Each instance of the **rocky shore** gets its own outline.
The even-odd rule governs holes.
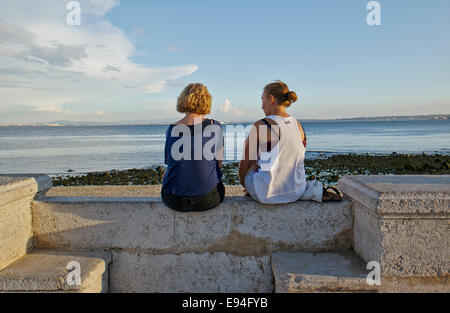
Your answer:
[[[306,174],[310,180],[316,179],[327,185],[335,185],[342,176],[349,175],[410,175],[414,174],[439,175],[450,174],[450,156],[435,154],[431,155],[423,154],[418,155],[402,154],[393,153],[389,155],[351,154],[341,154],[319,159],[305,160],[305,168]],[[151,168],[145,169],[114,170],[106,172],[96,172],[78,176],[60,175],[53,179],[53,186],[124,185],[157,185],[161,184],[161,178],[165,168],[161,166],[156,166]],[[238,185],[238,162],[223,165],[223,182],[227,185]]]

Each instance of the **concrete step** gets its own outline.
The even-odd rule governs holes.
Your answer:
[[[277,252],[272,254],[272,268],[274,276],[276,293],[340,292],[377,292],[376,286],[369,286],[366,281],[367,276],[369,272],[366,268],[366,264],[351,250],[343,252],[338,252],[334,253],[328,252],[313,253],[303,252]]]
[[[97,252],[69,252],[42,250],[35,250],[8,266],[0,272],[0,292],[56,292],[79,293],[96,293],[108,291],[108,274],[107,267],[111,259],[109,253]],[[80,270],[81,285],[69,285],[67,278],[72,269],[67,269],[68,264],[73,261],[78,262]]]

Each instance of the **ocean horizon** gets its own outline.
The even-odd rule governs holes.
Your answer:
[[[126,126],[149,125],[169,125],[174,121],[168,121],[168,119],[154,119],[150,120],[142,120],[120,121],[111,121],[107,122],[103,121],[77,121],[59,120],[46,122],[24,123],[0,123],[0,127],[19,126],[47,126],[51,127],[74,126]],[[380,121],[406,121],[429,120],[450,120],[450,114],[433,114],[431,115],[426,115],[384,116],[345,117],[330,119],[298,119],[303,122],[345,122]],[[223,124],[247,124],[252,123],[255,121],[245,120],[219,120]]]
[[[93,172],[139,168],[147,168],[164,164],[164,144],[167,125],[114,125],[112,126],[5,126],[0,129],[0,174],[41,174],[56,175],[69,174],[73,175]],[[450,154],[450,120],[438,119],[390,121],[342,121],[338,123],[327,121],[316,122],[308,121],[301,121],[308,138],[307,159],[324,157],[335,154],[362,153],[377,154],[404,153],[411,154]],[[225,124],[225,163],[239,161],[245,136],[241,134],[236,137],[226,129],[237,124]]]

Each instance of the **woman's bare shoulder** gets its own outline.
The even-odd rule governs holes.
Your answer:
[[[264,120],[271,124],[272,125],[277,125],[276,123],[273,119],[266,117],[264,118],[263,118],[257,121],[252,125],[256,126],[265,125],[267,124],[264,122]]]
[[[301,135],[301,138],[302,140],[306,140],[306,135],[304,131],[303,127],[299,121],[297,120],[299,131]]]

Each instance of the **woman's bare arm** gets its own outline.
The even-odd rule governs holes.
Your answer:
[[[246,140],[244,146],[244,151],[242,159],[239,166],[239,178],[241,185],[245,187],[245,177],[250,171],[258,168],[257,162],[258,154],[258,150],[260,138],[260,127],[266,125],[261,121],[257,121],[253,126],[250,131],[249,135]],[[266,138],[270,138],[270,130],[267,129],[267,132],[269,132],[269,136],[264,137]],[[270,144],[270,140],[268,143]]]
[[[297,121],[300,134],[302,142],[303,141],[307,140],[306,139],[306,135],[302,126],[299,121]]]

